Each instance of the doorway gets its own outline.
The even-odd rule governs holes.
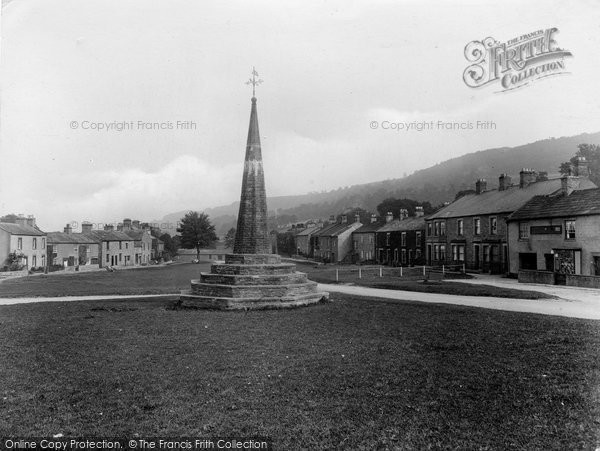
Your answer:
[[[528,270],[537,270],[537,253],[519,253],[519,269]]]

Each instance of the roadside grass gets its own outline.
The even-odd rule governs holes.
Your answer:
[[[80,273],[70,273],[28,276],[21,278],[5,280],[0,285],[0,297],[46,297],[92,295],[174,294],[190,287],[190,279],[198,279],[201,271],[209,271],[210,264],[196,264],[188,263],[163,266],[153,266],[123,270],[118,270],[114,272],[103,271]]]
[[[0,435],[44,436],[61,433],[67,437],[91,435],[111,437],[158,436],[269,436],[277,449],[596,449],[600,444],[600,322],[595,321],[452,306],[376,300],[336,294],[332,302],[294,310],[231,312],[167,309],[165,303],[151,300],[42,303],[0,306]]]
[[[336,268],[329,266],[316,266],[312,264],[299,264],[299,270],[307,273],[310,279],[321,283],[334,284],[338,283],[386,289],[468,296],[480,296],[525,299],[533,300],[540,299],[554,299],[558,297],[541,292],[530,290],[524,290],[480,284],[456,283],[438,279],[425,281],[419,269],[410,268],[403,277],[383,273],[383,277],[379,277],[378,269],[363,270],[360,279],[356,267],[339,267],[338,278],[336,282]],[[452,274],[448,274],[449,278],[465,278]]]
[[[15,297],[53,297],[60,296],[174,294],[190,287],[190,279],[198,279],[201,271],[210,271],[210,263],[194,264],[189,263],[158,267],[150,267],[117,271],[112,273],[104,271],[85,273],[72,273],[28,276],[23,278],[6,280],[0,283],[0,297],[6,298]],[[421,274],[406,275],[401,278],[384,273],[384,277],[380,278],[377,270],[365,270],[359,280],[356,267],[340,267],[339,282],[335,280],[335,268],[328,266],[317,267],[313,264],[298,264],[297,269],[308,274],[310,279],[322,283],[345,283],[377,288],[471,296],[489,296],[526,299],[546,299],[554,297],[541,292],[483,285],[460,284],[440,280],[424,282]]]

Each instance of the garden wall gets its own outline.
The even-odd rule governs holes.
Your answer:
[[[600,288],[600,276],[571,275],[566,275],[566,284],[569,286],[573,286],[589,288]]]
[[[521,283],[527,283],[550,284],[555,284],[555,278],[553,272],[546,271],[524,270],[519,270],[518,277],[518,281]]]

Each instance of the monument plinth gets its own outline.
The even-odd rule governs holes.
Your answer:
[[[191,289],[181,293],[180,304],[203,308],[230,310],[237,309],[257,309],[290,307],[312,304],[328,298],[328,293],[318,291],[316,282],[309,281],[305,273],[295,271],[295,265],[291,263],[282,263],[280,255],[272,254],[267,224],[267,205],[255,93],[254,88],[262,80],[256,80],[257,73],[253,69],[253,77],[249,82],[253,87],[252,103],[244,166],[239,212],[233,254],[225,256],[225,263],[212,264],[210,273],[201,273],[199,280],[192,280]]]

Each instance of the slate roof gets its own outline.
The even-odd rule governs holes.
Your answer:
[[[561,179],[557,178],[532,183],[524,188],[520,188],[518,185],[512,186],[502,191],[497,190],[492,190],[486,191],[480,194],[469,194],[462,197],[432,215],[428,216],[427,220],[504,213],[511,213],[517,210],[535,196],[542,195],[547,195],[555,193],[561,189]],[[582,179],[579,188],[582,189],[594,188],[597,186],[588,179]]]
[[[5,231],[13,235],[41,236],[45,236],[46,234],[38,229],[27,225],[21,225],[13,223],[0,223],[0,229]]]
[[[88,232],[84,233],[84,235],[88,236],[97,241],[133,241],[133,239],[123,232],[118,231],[95,230]]]
[[[296,234],[296,236],[307,236],[311,235],[315,233],[321,229],[319,226],[315,226],[311,227],[304,229]]]
[[[135,241],[134,245],[136,246],[134,247],[142,247],[142,240],[144,235],[146,235],[151,238],[152,238],[150,234],[146,231],[142,230],[129,230],[125,231],[122,231],[133,240]]]
[[[336,236],[342,233],[350,228],[354,223],[336,223],[325,227],[313,235],[320,237],[323,236]]]
[[[353,232],[354,233],[375,233],[382,226],[381,223],[370,223],[364,225],[358,229]]]
[[[97,244],[97,241],[86,235],[81,233],[74,233],[52,232],[48,232],[47,235],[48,243],[51,244]]]
[[[377,232],[409,231],[425,229],[425,218],[421,216],[422,217],[409,217],[402,220],[397,219],[389,222],[384,225],[377,230]]]
[[[509,216],[508,221],[527,219],[564,217],[591,215],[600,215],[600,187],[594,189],[578,190],[574,191],[568,196],[561,195],[553,196],[537,196],[533,198],[522,207]]]

